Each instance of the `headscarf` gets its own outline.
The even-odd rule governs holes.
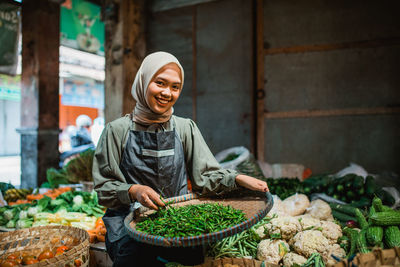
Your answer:
[[[172,107],[163,114],[158,114],[153,112],[150,108],[147,102],[146,97],[146,93],[150,82],[155,74],[164,66],[170,63],[175,63],[179,67],[181,71],[181,75],[182,87],[183,88],[184,75],[184,71],[181,65],[175,56],[169,53],[165,52],[155,52],[146,56],[141,65],[136,75],[131,91],[133,97],[136,101],[136,105],[134,109],[132,119],[136,122],[142,124],[147,125],[155,123],[161,123],[165,122],[169,120],[173,113],[173,109]]]

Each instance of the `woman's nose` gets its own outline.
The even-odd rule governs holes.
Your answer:
[[[161,91],[162,96],[169,97],[171,96],[171,91],[170,87],[167,86],[164,90]]]

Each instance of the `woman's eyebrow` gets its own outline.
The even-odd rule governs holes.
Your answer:
[[[161,80],[165,82],[169,82],[170,81],[162,77],[157,76],[159,77],[156,77],[155,82],[157,80]],[[173,81],[172,84],[181,84],[181,81]]]

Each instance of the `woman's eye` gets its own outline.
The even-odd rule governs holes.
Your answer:
[[[165,84],[161,81],[156,81],[155,83],[158,85],[162,86]]]
[[[174,86],[171,87],[175,90],[179,90],[179,86],[174,85]]]

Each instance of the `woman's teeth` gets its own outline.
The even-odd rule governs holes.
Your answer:
[[[157,98],[158,101],[162,104],[167,104],[169,101]]]

